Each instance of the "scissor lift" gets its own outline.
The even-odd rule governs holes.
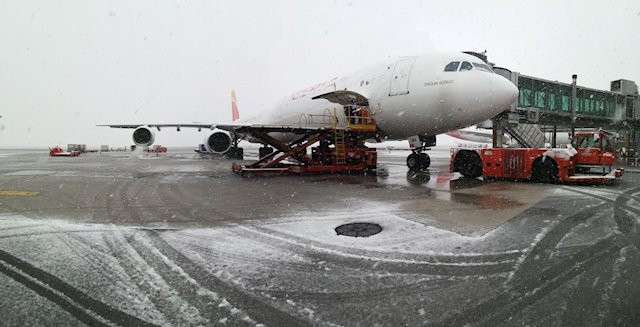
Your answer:
[[[237,129],[236,133],[250,136],[276,149],[269,154],[248,165],[233,163],[232,168],[234,172],[243,176],[258,174],[293,174],[354,172],[361,173],[375,169],[377,165],[377,154],[376,149],[365,147],[364,140],[377,138],[377,130],[374,119],[368,115],[360,116],[346,116],[347,121],[344,127],[338,126],[335,112],[330,116],[331,126],[276,126],[260,125],[244,126]],[[268,133],[284,133],[298,136],[295,140],[287,143],[273,137]],[[307,152],[307,148],[317,143],[318,145],[311,148],[311,156]]]

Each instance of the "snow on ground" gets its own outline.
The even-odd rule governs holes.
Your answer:
[[[379,251],[387,251],[412,253],[432,253],[451,252],[451,249],[466,242],[473,241],[477,238],[460,235],[456,233],[404,219],[394,214],[395,206],[382,206],[377,203],[363,203],[361,208],[352,208],[321,213],[315,212],[303,212],[290,219],[294,221],[268,223],[263,226],[264,228],[297,237],[301,243],[307,239],[329,245]],[[379,224],[383,229],[381,233],[368,237],[352,237],[337,235],[334,229],[344,223],[366,222]]]
[[[249,325],[256,325],[255,321],[237,308],[221,305],[220,310],[226,313],[212,321],[209,316],[210,312],[194,305],[201,303],[222,303],[217,294],[213,291],[204,287],[188,275],[178,266],[155,249],[140,233],[140,228],[110,225],[74,223],[53,219],[49,220],[31,219],[14,214],[2,214],[0,218],[0,249],[56,276],[77,290],[91,295],[122,311],[135,313],[137,317],[149,322],[160,325],[211,325],[220,319],[225,319],[235,325],[240,319]],[[196,300],[184,295],[185,290],[175,287],[179,278],[190,284],[196,289]],[[35,281],[55,291],[55,286],[45,277],[32,275]],[[144,253],[148,250],[157,261],[149,261],[150,255]],[[167,266],[170,273],[155,269]],[[6,254],[0,257],[0,264],[5,264]],[[87,304],[80,303],[76,305],[82,306]]]
[[[55,171],[43,170],[22,170],[13,172],[3,174],[9,176],[25,176],[46,175],[50,175],[55,173]]]

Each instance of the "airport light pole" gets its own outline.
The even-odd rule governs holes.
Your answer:
[[[572,140],[575,135],[575,125],[576,117],[577,95],[577,74],[573,74],[572,77],[572,84],[571,105],[571,136]]]

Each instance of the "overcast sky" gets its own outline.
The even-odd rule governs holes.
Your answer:
[[[487,50],[491,61],[515,71],[552,80],[569,82],[572,74],[577,72],[579,85],[608,90],[610,80],[625,78],[640,82],[640,5],[639,1],[511,1],[210,1],[57,1],[0,1],[0,123],[0,147],[47,146],[83,143],[93,146],[104,144],[123,146],[131,143],[131,131],[95,127],[94,123],[207,122],[228,122],[230,118],[229,90],[236,89],[241,118],[270,107],[278,99],[302,88],[389,57],[441,51]],[[156,138],[159,144],[191,146],[201,142],[205,135],[194,130],[163,131]]]

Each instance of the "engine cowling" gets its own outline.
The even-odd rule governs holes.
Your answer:
[[[232,144],[232,140],[230,136],[226,132],[220,131],[215,131],[205,138],[204,142],[206,150],[210,153],[220,154],[226,152],[230,149]]]
[[[155,139],[155,135],[151,129],[147,126],[141,126],[137,128],[136,128],[133,133],[133,140],[135,145],[138,146],[148,146],[152,145]]]

